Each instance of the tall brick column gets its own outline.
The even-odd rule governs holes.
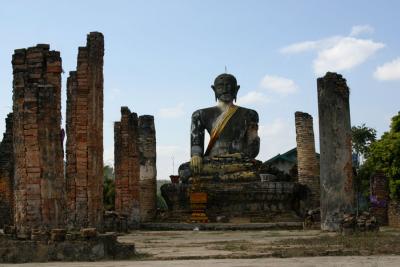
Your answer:
[[[65,216],[64,189],[65,187],[64,176],[63,153],[61,131],[61,75],[62,71],[60,53],[56,51],[49,51],[49,45],[42,44],[32,48],[15,50],[12,61],[14,78],[13,85],[13,134],[15,165],[14,185],[15,189],[15,223],[19,231],[41,227],[48,228],[64,226]]]
[[[156,208],[156,192],[157,194],[156,179],[157,174],[156,165],[156,135],[154,121],[154,117],[149,115],[144,115],[139,117],[139,124],[138,128],[139,136],[140,166],[140,216],[142,222],[150,221],[155,218]]]
[[[91,32],[87,37],[87,45],[79,48],[77,66],[77,70],[70,73],[67,83],[67,144],[66,148],[67,156],[66,174],[67,188],[68,222],[68,226],[72,228],[93,227],[102,228],[103,210],[103,71],[104,39],[102,34],[97,32]]]
[[[114,168],[115,172],[115,208],[117,212],[127,215],[128,219],[128,225],[131,229],[137,227],[140,221],[140,204],[139,169],[139,154],[137,141],[138,137],[138,118],[136,113],[132,113],[127,107],[121,107],[121,121],[114,124],[114,152],[115,164]]]
[[[376,218],[380,225],[388,225],[388,211],[389,193],[388,180],[384,173],[378,172],[373,175],[370,179],[370,184],[371,212]]]
[[[352,172],[351,135],[351,130],[349,100],[349,89],[344,78],[338,74],[328,72],[325,76],[317,80],[318,92],[319,125],[320,143],[320,172],[321,194],[321,226],[322,230],[335,231],[339,230],[339,221],[344,213],[353,211],[354,201],[354,196]]]
[[[316,208],[320,206],[320,195],[319,172],[319,167],[318,162],[316,156],[314,135],[313,128],[313,119],[311,115],[307,113],[300,112],[296,112],[295,117],[296,135],[297,149],[298,183],[305,185],[309,188],[311,193],[310,204],[311,206],[307,208]]]
[[[12,113],[9,113],[6,119],[6,131],[0,144],[0,229],[6,224],[8,225],[13,224],[13,208],[14,200],[13,202],[14,166],[13,141],[13,123]]]

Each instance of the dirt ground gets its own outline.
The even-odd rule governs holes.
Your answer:
[[[400,230],[386,228],[377,233],[363,233],[347,236],[313,230],[304,231],[300,230],[250,231],[137,231],[119,238],[120,242],[135,242],[137,250],[141,255],[142,259],[163,260],[221,259],[242,259],[276,257],[280,258],[318,256],[359,256],[382,255],[400,255]]]
[[[176,267],[185,266],[235,266],[239,267],[250,266],[322,266],[326,267],[335,266],[400,266],[400,230],[385,228],[378,233],[358,234],[350,236],[345,236],[313,230],[304,231],[300,230],[251,231],[136,231],[119,237],[120,242],[135,243],[138,254],[137,258],[127,261],[110,261],[85,263],[81,262],[71,263],[57,263],[5,264],[1,267],[21,266],[28,267],[38,266],[85,267],[100,267],[161,266],[165,267],[172,266]]]

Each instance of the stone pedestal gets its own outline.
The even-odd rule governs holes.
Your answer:
[[[343,214],[353,212],[354,200],[354,196],[352,170],[352,158],[350,113],[349,102],[349,89],[346,84],[346,80],[339,74],[328,72],[325,76],[317,80],[318,92],[319,125],[320,145],[320,172],[321,194],[321,226],[322,230],[333,231],[338,231]]]
[[[298,214],[301,188],[299,184],[291,182],[238,182],[236,183],[209,183],[203,184],[197,189],[201,192],[206,193],[207,197],[205,212],[210,222],[215,222],[218,217],[224,217],[233,222],[236,220],[243,222],[277,222],[302,221]],[[166,184],[161,187],[161,192],[166,202],[171,213],[170,216],[173,221],[182,222],[189,220],[192,214],[190,198],[192,190],[190,184]]]

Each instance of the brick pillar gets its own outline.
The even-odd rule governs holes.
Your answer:
[[[72,228],[91,227],[102,228],[103,212],[103,71],[104,39],[102,34],[97,32],[91,32],[87,37],[87,45],[79,48],[77,66],[77,70],[70,73],[67,83],[67,161],[66,169],[68,217],[68,225]]]
[[[157,174],[156,165],[156,135],[154,121],[154,117],[149,115],[144,115],[139,117],[139,124],[138,128],[139,134],[140,168],[140,216],[142,222],[150,221],[155,218],[156,210],[156,192],[157,194],[156,179]]]
[[[140,221],[140,204],[139,169],[139,154],[137,141],[138,137],[138,118],[136,113],[132,113],[127,107],[121,107],[121,121],[114,124],[114,152],[115,164],[114,168],[115,172],[115,210],[120,213],[127,215],[129,228],[133,228],[137,227]]]
[[[300,112],[296,112],[295,115],[296,137],[297,147],[297,151],[298,183],[305,185],[310,189],[311,195],[309,206],[308,208],[315,208],[320,206],[320,194],[319,173],[319,169],[318,162],[316,157],[314,136],[313,127],[313,119],[311,115],[307,113]]]
[[[35,47],[15,50],[12,61],[14,78],[13,85],[13,136],[15,163],[14,167],[15,173],[14,179],[15,197],[15,224],[20,232],[32,228],[45,227],[43,228],[62,227],[65,219],[64,214],[65,209],[64,196],[64,175],[63,154],[61,130],[61,75],[62,71],[60,53],[56,51],[49,51],[49,45],[39,45]]]
[[[319,125],[320,143],[320,171],[321,193],[321,226],[322,230],[335,231],[339,230],[339,221],[344,213],[353,212],[354,200],[354,196],[352,172],[351,137],[350,111],[349,104],[349,89],[344,78],[338,74],[328,72],[325,76],[317,80],[318,90]]]
[[[382,173],[378,172],[372,176],[370,180],[371,206],[371,211],[378,221],[380,225],[388,225],[388,209],[389,195],[388,180],[386,176]]]
[[[12,113],[9,113],[6,119],[6,131],[0,144],[0,216],[0,228],[2,228],[5,224],[9,225],[13,224],[13,194],[14,166],[13,143],[13,122]]]

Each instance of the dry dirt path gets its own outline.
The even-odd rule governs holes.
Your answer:
[[[400,256],[380,256],[356,257],[349,256],[345,257],[313,257],[291,258],[282,259],[276,258],[241,259],[227,259],[193,260],[161,261],[129,261],[107,262],[87,262],[65,263],[44,263],[40,264],[36,263],[22,264],[10,264],[0,265],[3,267],[37,267],[120,267],[198,267],[245,267],[249,266],[256,267],[318,267],[316,266],[330,267],[396,267],[400,266]]]

